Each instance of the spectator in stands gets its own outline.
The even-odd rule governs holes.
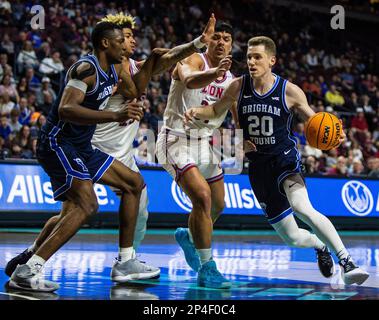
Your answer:
[[[302,151],[303,149],[306,144],[306,139],[305,134],[304,123],[300,122],[296,124],[295,129],[293,132],[293,134],[298,141],[298,145]]]
[[[9,125],[8,119],[7,117],[3,115],[4,116],[0,116],[0,137],[1,137],[5,140],[7,140],[12,131],[10,126]]]
[[[362,108],[357,108],[357,113],[353,118],[351,122],[351,128],[353,133],[356,138],[361,143],[365,140],[368,133],[368,125],[364,112]]]
[[[9,125],[11,129],[11,133],[14,134],[15,134],[21,130],[22,126],[20,122],[19,123],[19,118],[20,112],[18,108],[13,108],[11,112],[10,113],[10,120]]]
[[[50,110],[51,107],[56,98],[56,95],[53,89],[49,87],[50,83],[50,79],[47,77],[43,77],[42,80],[42,85],[40,89],[36,92],[37,104],[38,110],[42,111],[46,116]]]
[[[357,96],[356,92],[352,92],[349,99],[347,101],[345,105],[346,112],[347,111],[355,113],[359,107],[360,106],[358,100],[358,94]]]
[[[336,165],[328,170],[326,174],[327,175],[346,176],[347,176],[348,172],[348,169],[346,165],[347,159],[343,156],[339,156],[337,159]]]
[[[20,158],[31,159],[33,156],[33,142],[31,138],[30,131],[30,127],[27,125],[23,125],[20,131],[16,136],[11,142],[11,146],[12,156],[16,158]]]
[[[19,81],[18,85],[17,86],[17,91],[20,97],[26,97],[29,92],[29,86],[26,77],[22,77]]]
[[[8,53],[8,54],[13,55],[15,51],[14,44],[13,40],[12,42],[11,40],[8,33],[5,33],[3,36],[3,40],[1,42],[0,47]]]
[[[307,80],[303,83],[302,88],[307,95],[308,100],[312,101],[312,95],[321,96],[321,89],[320,85],[316,82],[314,77],[311,73],[311,75],[309,75],[308,80]]]
[[[379,178],[379,158],[376,158],[372,157],[367,160],[367,171],[368,177],[373,178]]]
[[[51,58],[49,57],[43,59],[40,65],[39,71],[46,76],[58,83],[60,82],[61,74],[64,70],[64,66],[60,58],[60,54],[59,51],[53,51]]]
[[[29,90],[34,92],[39,88],[41,83],[39,79],[35,75],[34,69],[32,67],[28,67],[26,70],[26,72],[25,77],[28,84]]]
[[[320,173],[318,168],[319,166],[319,162],[315,156],[307,156],[304,163],[305,171],[306,174],[318,174]]]
[[[2,82],[1,80],[0,91],[0,95],[1,95],[5,92],[7,92],[11,100],[17,103],[19,102],[19,96],[16,87],[12,84],[11,83],[11,76],[9,75],[5,75],[3,78]]]
[[[19,121],[22,125],[29,124],[31,116],[31,111],[28,105],[28,101],[27,98],[24,97],[20,99],[19,108],[20,112]]]
[[[0,96],[0,115],[4,115],[9,118],[10,113],[13,108],[15,107],[15,103],[14,102],[10,100],[10,97],[7,91],[4,91]]]
[[[343,97],[340,92],[337,91],[336,86],[334,84],[330,86],[330,90],[327,91],[325,95],[326,102],[333,106],[337,106],[336,105],[340,106],[344,105],[345,101]]]
[[[39,63],[35,52],[31,41],[25,41],[22,51],[19,54],[17,58],[17,69],[19,74],[23,73],[25,69],[30,67],[33,68],[37,68]]]
[[[349,171],[348,175],[352,177],[362,177],[364,174],[364,169],[365,169],[363,165],[361,160],[357,159],[354,159],[353,162],[352,167]]]
[[[318,56],[316,50],[313,48],[312,47],[308,53],[307,53],[306,57],[306,61],[308,65],[308,66],[313,67],[317,67],[319,65]]]

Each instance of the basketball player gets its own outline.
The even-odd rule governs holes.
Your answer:
[[[334,264],[327,247],[331,248],[339,260],[343,279],[346,284],[361,284],[369,277],[368,273],[356,266],[331,222],[322,214],[315,210],[310,202],[300,167],[300,156],[296,146],[296,141],[290,132],[291,122],[295,112],[305,121],[315,114],[307,103],[306,96],[300,88],[277,75],[271,72],[276,60],[276,46],[273,40],[267,37],[260,36],[252,38],[248,41],[247,61],[249,69],[249,73],[232,81],[222,98],[211,106],[193,108],[187,111],[185,115],[187,124],[197,119],[210,120],[224,114],[236,101],[239,125],[244,130],[244,138],[248,141],[249,149],[246,155],[250,161],[249,172],[250,183],[257,198],[269,222],[281,237],[288,245],[305,248],[315,248],[317,253],[319,269],[325,277],[332,277],[334,270]],[[294,218],[293,213],[313,229],[314,234],[299,228]],[[342,133],[340,143],[344,140],[346,134]]]
[[[134,261],[135,254],[134,249],[138,247],[144,236],[146,230],[147,212],[147,198],[146,187],[142,192],[141,210],[139,210],[137,227],[135,233],[134,248],[126,248],[121,245],[124,231],[124,225],[125,221],[128,217],[120,215],[120,241],[119,256],[112,270],[112,280],[119,282],[124,282],[133,279],[145,279],[158,276],[160,272],[158,268],[145,265],[141,268],[142,265]],[[140,174],[132,156],[132,142],[138,128],[138,121],[132,122],[128,121],[129,127],[125,126],[125,122],[119,123],[115,123],[105,126],[101,126],[96,129],[92,143],[95,146],[115,157],[133,170]],[[189,43],[174,48],[170,50],[164,50],[160,49],[159,55],[154,48],[153,58],[158,58],[151,66],[151,74],[157,74],[168,68],[173,64],[196,51],[200,47],[205,45],[214,31],[215,18],[213,14],[206,27],[202,36]],[[35,242],[32,246],[11,260],[6,267],[6,273],[10,275],[18,264],[26,263],[30,257],[46,239],[55,226],[59,219],[59,215],[48,220],[44,228]],[[108,22],[117,24],[123,31],[125,38],[125,57],[130,57],[133,52],[135,46],[135,42],[132,35],[133,18],[120,14],[114,16],[110,15],[103,19],[103,22]],[[138,70],[135,60],[123,59],[123,63],[114,67],[115,71],[129,73],[133,74]],[[121,109],[124,102],[124,97],[120,94],[113,96],[103,110],[110,110],[116,112]],[[139,272],[133,272],[133,265],[137,264],[140,268]],[[151,63],[150,57],[145,65]],[[116,134],[121,140],[114,139]],[[146,80],[150,76],[145,76]]]
[[[197,104],[207,105],[220,99],[233,77],[229,70],[231,66],[232,28],[228,23],[218,22],[215,28],[215,32],[204,54],[196,53],[177,64],[172,74],[172,81],[166,109],[164,115],[164,124],[158,136],[157,145],[157,156],[158,160],[179,185],[191,200],[193,207],[189,217],[189,229],[180,228],[176,230],[175,237],[185,254],[185,259],[192,269],[198,273],[198,285],[213,288],[229,288],[232,284],[222,276],[212,258],[211,241],[213,225],[221,213],[224,207],[224,187],[223,172],[219,164],[212,162],[213,153],[210,148],[209,139],[213,135],[214,129],[220,127],[227,113],[220,114],[217,118],[211,121],[195,121],[187,126],[183,126],[183,120],[184,114],[188,107]]]

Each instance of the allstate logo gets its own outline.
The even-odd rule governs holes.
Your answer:
[[[341,193],[343,202],[348,210],[352,213],[359,216],[366,216],[372,211],[374,203],[373,197],[371,192],[366,185],[358,181],[353,180],[346,183],[343,187]]]
[[[176,203],[184,210],[188,212],[191,212],[192,208],[192,204],[190,199],[188,197],[181,189],[177,184],[175,181],[173,181],[171,187],[171,189],[172,195]]]
[[[3,188],[1,180],[0,181],[0,200],[2,198]]]

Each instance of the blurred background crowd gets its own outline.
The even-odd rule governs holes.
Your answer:
[[[237,76],[245,72],[245,57],[247,40],[254,35],[267,35],[275,40],[278,48],[277,63],[273,71],[299,85],[305,92],[311,106],[316,112],[327,111],[335,114],[343,120],[347,141],[337,149],[323,152],[308,145],[304,133],[304,125],[296,120],[293,126],[293,132],[297,139],[306,174],[379,177],[379,49],[375,32],[378,28],[378,1],[341,1],[347,12],[347,29],[334,31],[330,26],[330,1],[319,1],[319,7],[313,9],[302,2],[297,5],[288,1],[276,1],[270,5],[268,1],[241,0],[237,2],[229,1],[187,0],[177,1],[172,0],[100,1],[52,0],[40,1],[0,0],[0,159],[34,159],[38,132],[46,120],[47,115],[59,92],[60,84],[69,66],[91,50],[90,34],[94,26],[104,15],[122,12],[133,15],[136,19],[137,27],[135,33],[138,47],[133,58],[137,60],[145,59],[155,47],[169,48],[189,41],[200,34],[211,12],[215,13],[217,19],[227,21],[233,25],[235,31],[232,54],[234,62],[232,70]],[[152,129],[157,133],[159,121],[163,120],[171,79],[170,71],[153,78],[148,87],[145,116],[134,144],[136,155],[141,163],[155,162],[146,152],[146,129]],[[43,6],[46,15],[45,30],[31,30],[30,25],[31,16],[30,8],[37,4]],[[230,113],[223,124],[223,128],[235,129]],[[360,13],[359,17],[349,18],[348,12]]]

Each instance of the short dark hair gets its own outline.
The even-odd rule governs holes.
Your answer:
[[[116,24],[108,22],[101,22],[97,23],[91,34],[91,41],[95,49],[99,48],[101,44],[101,40],[104,38],[112,38],[113,36],[113,32],[116,28],[117,29],[121,30],[122,28]]]
[[[262,45],[265,47],[265,51],[275,56],[276,54],[276,47],[275,43],[271,38],[264,36],[259,36],[251,38],[248,42],[248,47],[253,46],[257,46]]]
[[[233,27],[228,23],[224,21],[217,21],[215,27],[215,32],[225,32],[231,34],[231,35],[233,39]]]

